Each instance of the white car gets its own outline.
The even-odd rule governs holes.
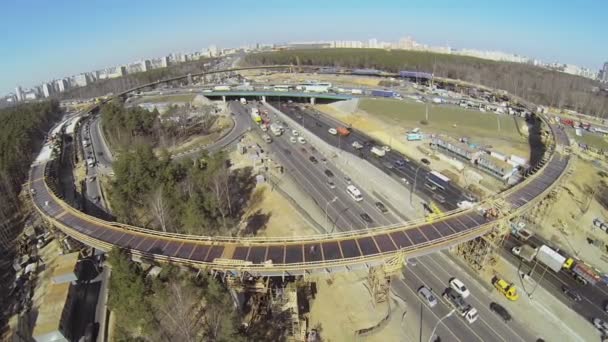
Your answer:
[[[337,130],[334,128],[330,128],[329,127],[328,132],[333,135],[337,135]]]
[[[456,278],[452,278],[449,282],[450,287],[453,289],[464,298],[467,298],[470,294],[469,290],[467,288],[464,284],[463,282]]]
[[[296,130],[292,130],[292,135],[294,136],[298,136],[299,134],[300,133]]]
[[[289,139],[291,143],[296,143],[297,141],[296,137],[292,136],[289,138]]]
[[[593,321],[594,326],[603,334],[606,335],[608,334],[608,323],[599,318],[594,318]]]
[[[299,136],[298,138],[298,142],[301,144],[306,144],[306,141],[303,137]]]
[[[391,150],[391,148],[389,146],[385,145],[386,146],[382,146],[382,149],[386,152],[390,152]]]

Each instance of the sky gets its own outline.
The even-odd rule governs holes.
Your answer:
[[[0,94],[11,92],[18,85],[28,87],[45,81],[145,58],[158,57],[173,52],[188,52],[200,50],[212,44],[222,47],[236,47],[247,44],[321,40],[364,40],[375,38],[381,41],[395,41],[407,35],[424,44],[509,52],[549,61],[581,65],[597,70],[608,58],[608,1],[518,0],[503,1],[485,0],[398,0],[350,1],[332,0],[283,1],[204,0],[190,1],[128,0],[3,0],[0,15]]]

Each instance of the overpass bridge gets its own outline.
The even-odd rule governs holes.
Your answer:
[[[265,91],[223,91],[201,92],[202,95],[208,98],[220,98],[224,101],[232,99],[236,99],[243,98],[260,100],[265,103],[267,99],[309,99],[311,104],[315,104],[316,100],[335,101],[348,100],[354,98],[351,96],[342,94],[324,93],[302,92],[296,92],[290,91],[286,92],[278,91],[269,90]]]
[[[516,216],[546,196],[559,181],[568,167],[570,160],[568,153],[569,139],[559,127],[548,124],[552,133],[553,141],[542,161],[524,181],[512,188],[485,201],[472,209],[449,212],[431,222],[420,220],[397,226],[376,228],[367,230],[298,237],[257,237],[198,236],[161,232],[100,219],[86,214],[70,206],[60,197],[56,187],[56,169],[53,161],[47,161],[32,165],[30,172],[29,187],[33,204],[43,219],[73,238],[95,248],[107,251],[116,246],[130,251],[134,257],[157,262],[170,262],[205,269],[229,272],[237,275],[245,272],[254,275],[279,276],[341,271],[372,266],[425,254],[470,240],[487,233],[499,224]],[[479,208],[502,208],[500,217],[485,217]],[[226,92],[223,96],[243,96],[241,92]],[[130,92],[149,86],[143,85],[118,95],[123,97]],[[303,97],[319,96],[311,93],[295,93]],[[290,66],[275,66],[282,69]],[[89,111],[98,109],[98,104]]]

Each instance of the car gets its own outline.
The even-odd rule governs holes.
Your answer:
[[[464,298],[467,298],[470,294],[470,292],[464,284],[464,283],[457,278],[451,278],[449,282],[450,288],[454,289],[454,290]]]
[[[360,216],[363,221],[367,223],[373,223],[373,221],[371,217],[366,213],[361,213]]]
[[[99,323],[97,322],[90,322],[92,323],[88,323],[85,329],[82,339],[83,342],[92,342],[96,341],[99,330]]]
[[[88,177],[87,177],[86,181],[89,183],[94,181],[96,177],[94,176],[90,176]]]
[[[314,164],[318,164],[318,160],[313,156],[309,157],[310,162],[312,162]]]
[[[291,143],[296,143],[297,141],[298,140],[294,137],[292,135],[289,139]]]
[[[426,165],[430,165],[430,161],[426,158],[421,158],[421,162]]]
[[[299,136],[298,138],[298,142],[301,144],[306,144],[306,141],[303,137]]]
[[[431,308],[435,307],[438,303],[438,301],[435,295],[433,294],[431,289],[425,286],[423,286],[419,288],[417,292],[420,298]]]
[[[294,129],[293,131],[292,129],[292,135],[297,137],[298,135],[299,137],[299,132],[298,131]]]
[[[402,177],[401,180],[404,184],[409,185],[410,183],[406,178]]]
[[[578,274],[574,273],[572,273],[572,276],[576,282],[577,281],[579,284],[583,285],[587,285],[588,283],[588,281],[584,278]]]
[[[328,134],[329,133],[333,135],[337,135],[337,130],[334,128],[329,128],[328,130]]]
[[[498,315],[506,322],[510,321],[512,318],[509,312],[501,305],[495,302],[491,302],[489,308],[490,306],[490,310],[494,312]]]
[[[398,168],[402,168],[405,167],[405,161],[401,159],[399,160],[397,160],[394,162],[394,166]]]
[[[352,182],[351,178],[350,178],[347,176],[345,176],[344,179],[347,184],[352,184]]]
[[[326,183],[330,189],[335,189],[336,186],[335,185],[332,181],[327,181],[327,183]]]
[[[498,276],[494,276],[492,279],[492,283],[497,290],[502,294],[509,300],[514,301],[518,300],[519,296],[515,285],[502,278]]]
[[[306,148],[303,147],[300,149],[302,153],[306,154],[307,152]]]
[[[311,153],[316,153],[317,151],[315,147],[313,146],[311,146],[310,149]]]
[[[381,147],[383,148],[382,149],[386,152],[390,152],[391,150],[391,148],[389,146],[385,145]]]
[[[324,164],[325,163],[327,162],[327,159],[324,157],[322,157],[321,160]]]
[[[383,203],[378,201],[379,202],[375,202],[375,206],[379,211],[383,213],[387,213],[389,211]]]
[[[391,170],[394,168],[393,164],[392,164],[388,162],[383,162],[382,165],[388,169]]]
[[[446,202],[445,197],[441,195],[437,194],[433,194],[432,198],[436,200],[438,200],[436,201],[442,204]]]
[[[567,298],[576,302],[578,302],[582,300],[582,298],[580,294],[576,291],[564,285],[563,287],[562,285],[562,292]]]
[[[592,321],[594,325],[602,334],[607,335],[608,335],[608,323],[599,318],[594,318]]]
[[[327,177],[334,177],[334,175],[332,171],[328,169],[327,168],[324,172]]]

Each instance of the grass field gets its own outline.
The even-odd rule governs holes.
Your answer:
[[[582,136],[577,136],[573,134],[574,137],[577,142],[580,143],[586,144],[591,147],[599,149],[608,150],[608,141],[602,136],[595,134],[584,133]]]
[[[426,119],[426,104],[409,102],[400,100],[384,99],[361,99],[358,108],[373,116],[381,118],[384,122],[408,129],[419,127],[422,131],[430,133],[441,133],[449,135],[455,138],[468,137],[474,141],[478,138],[485,138],[510,144],[524,145],[517,148],[528,146],[527,137],[519,133],[517,126],[521,127],[525,125],[524,119],[506,115],[497,115],[493,113],[483,113],[478,111],[462,109],[458,107],[448,106],[428,105],[428,125],[422,125],[421,121]]]

